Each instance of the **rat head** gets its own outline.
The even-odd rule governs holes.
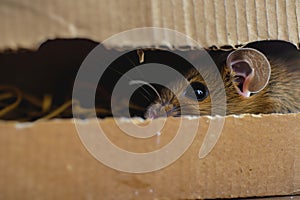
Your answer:
[[[212,111],[211,98],[214,94],[214,98],[218,99],[218,94],[220,94],[224,88],[227,100],[227,114],[237,114],[249,112],[247,109],[254,109],[256,98],[263,98],[259,93],[266,88],[271,74],[271,70],[270,63],[264,55],[255,49],[243,48],[231,52],[227,57],[226,63],[220,72],[222,74],[213,73],[209,70],[204,70],[212,68],[211,66],[206,66],[201,71],[201,75],[197,69],[190,70],[183,79],[174,81],[168,88],[163,89],[160,93],[160,97],[155,100],[147,109],[145,116],[147,118],[154,118],[166,116],[193,115],[211,115]],[[222,83],[216,81],[221,74]],[[219,87],[219,84],[224,84],[224,87]]]

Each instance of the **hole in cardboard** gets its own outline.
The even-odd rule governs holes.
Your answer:
[[[17,51],[6,50],[0,54],[0,64],[1,68],[0,79],[0,119],[4,120],[33,121],[44,117],[49,118],[72,118],[72,110],[70,100],[71,100],[73,83],[79,68],[84,59],[92,49],[96,47],[99,43],[84,39],[57,39],[47,41],[36,51],[21,49]],[[111,116],[110,105],[110,95],[114,85],[122,75],[131,69],[140,64],[139,57],[136,51],[132,51],[112,63],[110,70],[106,70],[105,74],[102,78],[99,85],[96,97],[97,116],[102,118]],[[297,63],[299,63],[299,53],[295,46],[289,43],[281,41],[270,41],[266,42],[254,42],[246,46],[257,49],[268,56],[268,58],[280,58],[285,62],[287,59],[286,55],[297,57]],[[155,97],[155,92],[145,84],[139,88],[133,95],[130,100],[132,104],[130,111],[131,116],[144,116],[146,108]],[[183,74],[187,72],[191,67],[179,59],[174,59],[169,51],[149,49],[145,51],[146,55],[144,63],[164,60],[165,64],[173,68]],[[221,69],[224,65],[227,56],[232,50],[233,46],[224,46],[220,48],[213,46],[207,50],[218,67]],[[124,109],[128,110],[128,105],[120,105],[120,111]],[[192,57],[195,50],[190,50],[185,52]],[[90,83],[82,83],[82,85],[88,89]],[[160,86],[156,85],[157,90],[162,90]],[[172,82],[172,77],[166,77]],[[236,45],[235,48],[242,46]]]

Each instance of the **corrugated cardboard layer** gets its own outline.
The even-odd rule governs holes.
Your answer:
[[[300,164],[299,160],[300,150],[300,114],[290,114],[288,115],[274,115],[256,116],[246,115],[242,117],[228,116],[220,139],[208,156],[203,159],[198,158],[199,150],[209,123],[212,119],[205,117],[200,118],[201,126],[195,140],[182,157],[171,165],[161,170],[143,174],[122,173],[105,166],[92,157],[85,149],[77,134],[72,120],[57,120],[45,122],[39,122],[32,125],[0,122],[0,199],[155,199],[165,199],[183,199],[266,196],[271,195],[285,195],[299,193],[300,187]],[[101,125],[105,130],[111,140],[124,149],[129,148],[136,143],[136,140],[130,141],[123,137],[124,133],[117,128],[112,119],[100,120]],[[165,126],[165,130],[160,137],[160,141],[163,145],[168,141],[181,118],[169,118]],[[133,149],[137,151],[146,149],[147,144],[152,145],[157,142],[157,138],[152,138]],[[185,126],[190,123],[192,119],[184,119]],[[87,128],[91,126],[87,122]],[[89,121],[93,123],[98,121]]]
[[[247,0],[164,0],[155,0],[141,1],[131,0],[127,1],[115,0],[68,0],[64,1],[56,0],[45,1],[35,0],[3,0],[0,4],[0,22],[1,28],[0,49],[13,48],[31,48],[36,47],[47,39],[60,38],[88,38],[100,42],[115,34],[129,29],[153,26],[173,29],[183,33],[195,39],[202,47],[244,44],[251,41],[267,39],[278,39],[290,41],[295,44],[299,44],[300,38],[300,0],[267,0],[263,1]],[[123,42],[135,46],[145,45],[136,42],[139,35],[135,35]],[[167,38],[162,37],[154,45],[161,45]],[[174,41],[174,47],[188,45]],[[124,43],[113,44],[123,48]]]

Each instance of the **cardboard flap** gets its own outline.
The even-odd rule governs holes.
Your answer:
[[[1,175],[0,184],[0,199],[30,199],[42,197],[49,199],[80,199],[84,198],[127,199],[151,199],[155,198],[162,199],[166,197],[173,199],[222,198],[285,195],[299,193],[300,186],[299,143],[299,114],[290,114],[288,115],[260,115],[227,116],[221,136],[212,151],[204,159],[199,159],[198,154],[206,131],[213,118],[201,117],[198,132],[192,144],[178,160],[163,169],[147,173],[137,174],[120,172],[104,165],[93,157],[84,147],[78,136],[72,120],[55,120],[30,124],[0,123],[0,171]],[[135,152],[149,152],[168,144],[176,131],[180,118],[169,118],[165,125],[158,144],[156,136],[148,139],[132,139],[121,131],[111,119],[99,120],[100,124],[111,141],[122,149]],[[98,121],[84,121],[88,131]],[[118,120],[124,127],[129,126],[128,121]],[[153,163],[163,161],[154,159]],[[185,119],[191,122],[196,119]],[[107,154],[113,156],[108,150]]]
[[[0,5],[0,23],[1,27],[0,49],[32,48],[37,47],[43,42],[48,39],[59,38],[88,38],[100,42],[117,33],[134,28],[149,27],[162,27],[176,30],[189,36],[198,42],[202,47],[244,44],[251,41],[267,39],[275,39],[286,40],[298,45],[300,34],[300,1],[296,0],[275,0],[257,1],[247,0],[243,1],[235,0],[222,1],[216,0],[184,1],[179,0],[175,1],[171,0],[159,1],[161,0],[139,1],[132,0],[126,1],[116,1],[100,0],[94,1],[72,0],[64,1],[54,0],[43,2],[36,0],[21,1],[13,0],[8,1],[2,1]],[[122,47],[126,44],[134,46],[142,46],[147,45],[150,41],[141,41],[137,39],[138,35],[134,35],[123,43],[113,44],[113,46]],[[164,41],[168,39],[160,35],[158,41],[154,45],[164,45]],[[174,42],[174,47],[190,45]]]

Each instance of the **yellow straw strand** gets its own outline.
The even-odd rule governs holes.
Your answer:
[[[0,117],[2,117],[6,115],[8,113],[13,110],[20,104],[22,99],[22,95],[19,89],[13,87],[5,86],[0,86],[0,90],[11,90],[16,94],[16,98],[15,102],[14,102],[11,104],[7,106],[1,110],[0,111]]]

